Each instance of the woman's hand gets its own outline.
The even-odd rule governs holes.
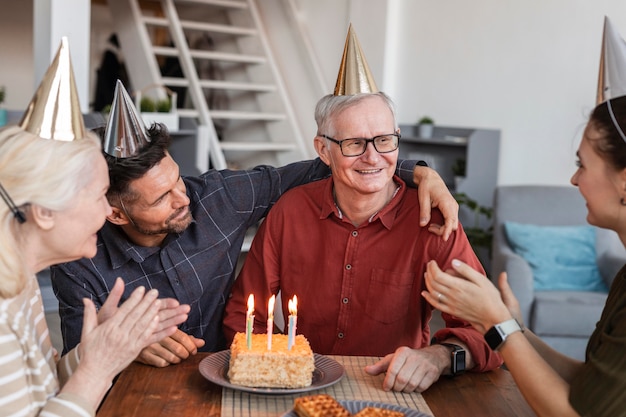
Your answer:
[[[517,302],[506,282],[506,277],[500,277],[500,284],[504,283],[506,287],[504,298],[508,301],[506,305],[497,288],[483,275],[464,263],[454,259],[452,263],[454,270],[445,272],[441,270],[435,261],[430,261],[427,265],[425,280],[428,291],[422,291],[422,296],[434,307],[444,312],[460,318],[471,323],[473,327],[483,334],[493,325],[509,319],[512,315],[508,307],[520,309]]]
[[[173,325],[177,325],[185,321],[190,308],[188,305],[180,305],[177,299],[169,298],[160,299],[161,307],[159,314],[160,321],[159,326],[160,331]],[[118,277],[106,300],[98,312],[98,324],[102,324],[117,311],[119,303],[124,291],[124,283],[122,279]]]
[[[508,283],[508,277],[506,272],[501,272],[498,278],[498,286],[500,290],[501,298],[511,314],[513,318],[515,318],[522,328],[524,327],[523,319],[519,303]]]
[[[107,379],[111,379],[135,359],[143,348],[173,334],[176,330],[178,324],[184,321],[189,307],[176,305],[173,309],[167,307],[172,302],[157,299],[158,291],[152,289],[146,293],[143,287],[135,289],[129,298],[118,308],[117,305],[124,287],[122,280],[118,278],[109,298],[101,310],[101,315],[96,314],[95,306],[91,300],[84,299],[85,310],[83,328],[80,345],[81,367],[86,367],[93,376]]]

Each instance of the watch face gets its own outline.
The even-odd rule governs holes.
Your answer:
[[[503,341],[502,337],[495,327],[492,327],[485,333],[484,338],[485,340],[492,350],[497,350],[497,349]]]
[[[452,343],[441,343],[441,345],[445,346],[452,349],[451,356],[451,369],[450,369],[452,376],[454,376],[463,373],[465,370],[465,363],[466,353],[464,349],[460,346]]]
[[[459,351],[453,353],[453,366],[452,373],[455,375],[461,373],[465,371],[465,353],[464,349]]]

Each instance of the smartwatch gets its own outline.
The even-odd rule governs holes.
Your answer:
[[[510,319],[492,327],[484,334],[484,338],[487,343],[492,350],[498,350],[509,336],[514,333],[518,331],[523,331],[522,327],[519,324],[516,319]]]
[[[455,344],[449,343],[440,343],[440,345],[445,346],[452,349],[451,356],[451,376],[461,375],[465,370],[465,365],[466,353],[464,349],[460,346]]]

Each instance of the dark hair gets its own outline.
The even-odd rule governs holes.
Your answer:
[[[146,131],[151,142],[142,148],[136,156],[125,158],[120,158],[114,157],[105,153],[105,157],[108,165],[109,171],[110,187],[107,194],[110,203],[117,203],[117,200],[123,196],[131,200],[134,198],[129,189],[130,183],[142,177],[165,157],[171,141],[171,138],[166,127],[159,123],[155,123]]]
[[[593,111],[590,117],[589,123],[597,129],[601,136],[592,140],[591,143],[595,151],[600,155],[616,169],[621,169],[626,168],[626,96],[621,96],[599,104]]]

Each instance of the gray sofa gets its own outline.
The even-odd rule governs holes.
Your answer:
[[[495,282],[499,273],[506,270],[509,282],[520,304],[525,324],[553,348],[570,356],[583,360],[587,342],[601,314],[606,298],[604,293],[581,291],[534,291],[533,286],[533,276],[529,264],[510,247],[504,228],[504,222],[509,221],[546,226],[586,225],[587,210],[584,200],[576,188],[572,186],[530,186],[500,186],[496,188],[494,199],[494,233],[492,259],[492,278]],[[598,268],[603,279],[608,286],[617,272],[626,262],[626,251],[614,231],[596,228],[596,248]]]

